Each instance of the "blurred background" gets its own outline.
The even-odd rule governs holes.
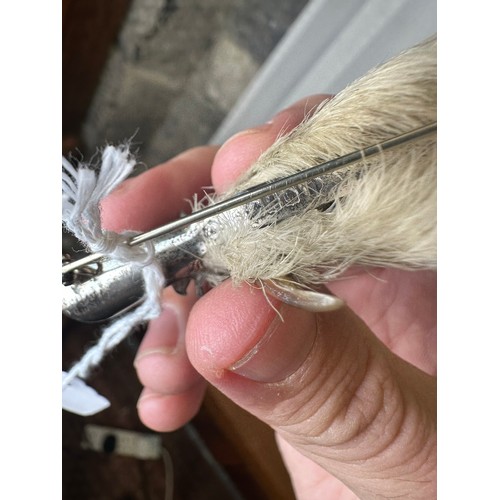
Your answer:
[[[148,169],[188,148],[207,143],[221,143],[232,134],[270,119],[274,113],[300,98],[315,93],[334,93],[375,65],[436,32],[436,2],[403,0],[285,0],[278,2],[258,0],[62,0],[62,152],[87,159],[107,143],[119,143],[133,137],[139,160]],[[132,363],[143,333],[139,331],[113,352],[88,382],[111,401],[110,408],[92,417],[80,417],[63,411],[63,499],[71,499],[271,499],[294,499],[288,476],[277,450],[272,431],[210,387],[199,415],[185,427],[173,433],[156,434],[143,427],[137,416],[135,404],[141,390]],[[101,326],[80,324],[63,318],[63,369],[67,369],[99,335]],[[64,237],[62,246],[75,244]]]
[[[96,0],[63,0],[63,140],[66,148],[77,146],[90,152],[108,142],[119,142],[134,136],[141,158],[147,165],[152,166],[191,146],[207,143],[279,41],[307,3],[303,0],[287,0],[283,2],[268,2],[264,0],[111,0],[104,2]]]

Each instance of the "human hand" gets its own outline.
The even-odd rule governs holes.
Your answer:
[[[247,285],[236,288],[228,281],[213,289],[197,301],[192,292],[183,298],[168,288],[164,294],[165,309],[161,316],[151,322],[136,359],[138,376],[145,387],[138,404],[138,411],[145,425],[161,432],[179,428],[197,413],[207,381],[248,411],[274,428],[298,498],[354,498],[352,491],[362,498],[402,496],[406,498],[433,498],[436,488],[436,276],[432,271],[407,272],[387,269],[351,270],[349,277],[327,285],[331,292],[345,300],[346,306],[336,311],[315,314],[267,299],[260,290]],[[203,186],[212,185],[221,193],[282,133],[295,127],[326,96],[314,96],[298,103],[275,117],[272,122],[233,137],[219,149],[212,147],[195,148],[127,182],[103,202],[103,225],[112,230],[146,230],[176,218],[181,210],[188,209],[180,204]],[[283,322],[278,318],[275,308],[281,313]]]

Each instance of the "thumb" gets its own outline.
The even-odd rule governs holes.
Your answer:
[[[436,384],[433,378],[392,354],[348,307],[325,313],[312,313],[270,300],[259,290],[246,285],[236,288],[229,282],[224,282],[196,303],[189,320],[186,339],[188,354],[193,365],[207,380],[239,405],[275,429],[281,438],[343,482],[362,498],[399,495],[409,498],[431,498],[435,495],[436,443]]]

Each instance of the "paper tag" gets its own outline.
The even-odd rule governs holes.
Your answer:
[[[63,388],[62,393],[62,406],[64,410],[83,416],[88,416],[93,415],[109,407],[110,403],[107,399],[99,394],[92,388],[86,385],[85,382],[80,379],[76,378]],[[62,371],[62,377],[63,383],[67,373]]]

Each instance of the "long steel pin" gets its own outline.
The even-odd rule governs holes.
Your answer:
[[[432,133],[437,132],[437,122],[430,124],[387,140],[381,143],[359,150],[280,179],[255,186],[226,200],[222,201],[162,226],[134,237],[127,243],[131,246],[135,246],[183,228],[207,218],[259,199],[265,196],[274,194],[288,188],[293,187],[311,179],[334,171],[363,159]],[[106,256],[100,253],[94,253],[76,261],[62,266],[62,274],[67,273],[86,265],[96,262]]]

